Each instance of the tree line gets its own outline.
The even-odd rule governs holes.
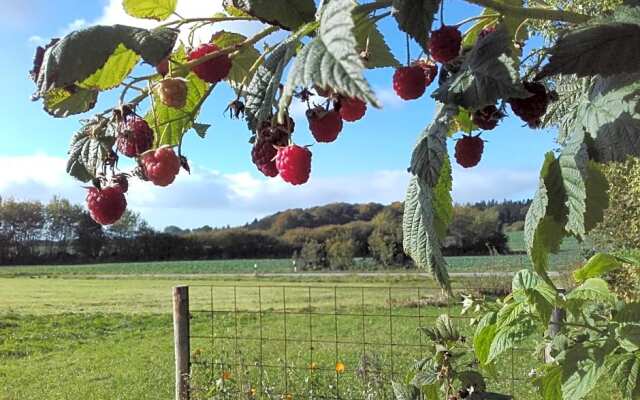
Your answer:
[[[282,211],[237,227],[213,228],[207,225],[193,230],[170,226],[161,231],[154,230],[138,213],[128,212],[118,223],[104,228],[93,221],[85,209],[62,198],[55,197],[47,203],[0,199],[0,265],[135,261],[254,258],[295,258],[301,269],[346,269],[351,267],[354,258],[372,258],[376,265],[412,267],[402,250],[402,202],[385,205],[375,203],[359,204],[336,203],[318,207]],[[529,202],[504,201],[459,205],[454,208],[454,216],[445,245],[445,255],[495,254],[508,252],[504,228],[524,219]]]

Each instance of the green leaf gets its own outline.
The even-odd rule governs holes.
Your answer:
[[[263,64],[259,66],[255,74],[245,90],[245,113],[249,128],[254,131],[260,124],[263,121],[269,120],[272,116],[277,102],[276,97],[281,78],[285,67],[295,54],[296,41],[286,41],[282,43],[268,56]]]
[[[419,388],[420,388],[426,385],[434,385],[438,383],[438,376],[439,368],[433,359],[425,363],[419,371],[417,371],[414,377],[411,382],[411,384]]]
[[[615,300],[615,296],[609,289],[607,282],[599,278],[588,278],[579,286],[571,291],[566,297],[568,301],[577,300],[600,302],[612,304]]]
[[[635,322],[640,321],[640,303],[635,302],[633,303],[624,303],[621,309],[616,313],[615,318],[616,322]]]
[[[437,236],[441,241],[445,239],[450,224],[453,219],[453,201],[451,193],[452,189],[452,169],[448,154],[440,171],[440,176],[436,185],[433,189],[434,226]]]
[[[524,326],[516,325],[508,325],[501,329],[497,329],[494,337],[492,341],[487,359],[487,363],[494,361],[499,356],[506,351],[515,347],[525,339],[528,333],[525,331]]]
[[[637,50],[640,45],[640,16],[626,12],[626,8],[622,7],[612,16],[596,22],[591,22],[575,29],[570,30],[559,38],[555,45],[551,48],[549,61],[543,68],[537,78],[542,78],[559,74],[575,74],[579,77],[596,75],[607,76],[640,71],[640,54]]]
[[[394,67],[400,66],[400,64],[391,51],[382,34],[378,29],[374,20],[365,14],[359,13],[353,13],[354,26],[353,32],[357,43],[357,48],[359,52],[368,50],[367,57],[364,63],[367,68]]]
[[[98,91],[92,90],[81,89],[71,85],[70,90],[62,88],[60,89],[54,89],[46,93],[43,103],[45,111],[55,117],[63,118],[68,116],[82,113],[88,111],[94,107],[97,101],[98,95]]]
[[[592,78],[578,78],[573,75],[562,75],[554,78],[555,86],[555,90],[558,95],[558,99],[548,105],[547,111],[542,119],[545,128],[554,126],[558,128],[558,142],[564,143],[569,135],[575,131],[574,125],[576,121],[576,115],[578,111],[578,105],[586,101],[592,82]]]
[[[498,17],[494,18],[484,18],[480,19],[468,30],[464,33],[462,45],[465,48],[470,48],[474,46],[478,38],[480,33],[484,28],[489,26],[494,25],[499,21]],[[482,14],[483,15],[494,14],[494,11],[490,9],[485,9]]]
[[[586,199],[587,195],[586,188],[588,153],[584,132],[577,132],[572,135],[564,147],[559,158],[560,171],[566,196],[566,205],[568,212],[565,229],[568,233],[572,233],[579,238],[583,238],[585,234]]]
[[[534,381],[534,385],[538,388],[538,392],[544,400],[563,400],[561,387],[562,381],[562,366],[545,366],[543,375],[537,377]]]
[[[68,153],[67,171],[70,175],[83,182],[87,182],[96,177],[98,169],[109,155],[115,140],[114,136],[109,133],[109,120],[102,117],[97,117],[93,119],[85,122],[81,129],[73,135]]]
[[[441,286],[450,290],[450,283],[445,260],[442,254],[438,235],[435,230],[434,221],[433,196],[431,188],[418,177],[412,177],[407,191],[403,219],[403,245],[405,253],[411,257],[419,268],[426,269],[431,272],[436,280]]]
[[[260,56],[260,53],[252,46],[243,46],[234,57],[233,60],[232,67],[227,78],[232,87],[239,88],[244,79],[249,73],[252,66]],[[220,31],[214,34],[211,41],[219,47],[224,48],[244,42],[247,38],[243,35],[237,33],[224,31]],[[250,82],[251,76],[248,76],[247,82]]]
[[[430,186],[435,186],[440,178],[441,170],[447,159],[447,147],[446,143],[448,130],[451,123],[451,119],[457,114],[458,108],[454,106],[439,104],[437,105],[434,121],[421,133],[413,150],[409,172],[421,178]]]
[[[119,44],[112,55],[108,59],[104,66],[99,69],[77,86],[87,89],[107,90],[118,86],[132,71],[140,57],[133,51],[126,48],[123,44]]]
[[[580,400],[589,394],[596,386],[602,374],[606,371],[604,355],[608,352],[608,349],[600,348],[587,348],[580,344],[578,344],[569,349],[561,366],[563,370],[562,375],[562,394],[564,399]]]
[[[126,13],[136,18],[153,19],[158,21],[167,19],[176,10],[177,0],[123,0],[123,6]]]
[[[616,334],[619,342],[624,349],[629,352],[637,352],[640,348],[640,324],[636,323],[627,323],[620,326],[616,329]]]
[[[497,313],[493,312],[489,312],[481,319],[476,329],[473,339],[473,345],[476,357],[482,365],[486,365],[488,361],[491,344],[495,337],[497,330],[496,322],[497,318]]]
[[[534,289],[540,282],[539,277],[530,270],[521,270],[516,273],[512,279],[512,291],[528,289]]]
[[[272,25],[276,25],[288,30],[295,30],[306,23],[314,20],[316,12],[315,0],[224,0],[223,4],[227,10],[232,7],[256,18],[265,23]]]
[[[320,26],[316,37],[309,42],[299,53],[287,80],[279,106],[279,119],[283,120],[285,111],[291,100],[295,87],[310,87],[316,85],[322,88],[330,88],[346,96],[357,98],[367,101],[376,107],[381,106],[363,75],[364,66],[356,49],[357,43],[353,33],[354,25],[352,15],[355,3],[350,0],[332,0],[320,10]]]
[[[637,354],[626,353],[610,357],[607,361],[607,368],[615,385],[621,392],[626,399],[636,399],[640,397],[640,359]]]
[[[579,282],[583,282],[590,278],[600,277],[606,273],[618,268],[623,264],[614,256],[604,253],[597,253],[589,259],[585,265],[573,273],[574,279]]]
[[[525,242],[529,256],[532,261],[534,269],[547,283],[554,287],[553,283],[547,274],[549,253],[557,252],[565,233],[565,228],[567,211],[565,205],[565,196],[562,184],[559,164],[553,153],[549,152],[546,155],[541,172],[539,186],[527,214],[525,222]]]
[[[595,152],[593,159],[600,162],[615,161],[624,161],[629,155],[640,156],[640,103],[640,74],[624,74],[606,78],[595,79],[590,88],[588,95],[581,98],[581,102],[576,105],[575,117],[566,122],[572,125],[574,131],[587,131],[592,138]]]
[[[500,99],[529,96],[520,81],[517,62],[513,58],[510,46],[511,40],[505,27],[501,25],[496,32],[480,39],[466,57],[459,71],[437,89],[431,96],[444,103],[458,105],[462,107],[474,110],[482,108],[489,105],[493,105]]]
[[[500,330],[510,325],[515,321],[519,320],[525,312],[524,304],[516,302],[509,302],[504,305],[498,312],[497,317],[497,329]]]
[[[194,122],[192,126],[194,130],[201,138],[205,138],[208,130],[211,126],[210,124],[196,123]]]
[[[396,400],[418,400],[420,397],[420,392],[418,388],[413,385],[408,385],[397,382],[392,382],[392,386],[393,390]]]
[[[419,44],[425,52],[429,52],[428,45],[428,40],[435,14],[439,8],[441,0],[392,0],[392,14],[396,20],[401,31],[405,32]]]
[[[448,134],[449,137],[453,136],[456,133],[461,131],[465,133],[470,133],[479,128],[473,121],[472,114],[469,110],[463,108],[459,108],[459,110],[452,122],[449,129]]]
[[[141,56],[144,61],[155,66],[170,53],[176,41],[178,32],[174,29],[164,28],[149,31],[144,29],[120,25],[113,26],[95,26],[70,33],[45,51],[42,65],[38,72],[36,80],[37,92],[33,95],[36,99],[45,96],[48,91],[58,88],[63,88],[83,82],[103,67],[121,45]],[[112,85],[115,78],[109,71],[92,78],[98,83]],[[119,65],[127,57],[123,57],[113,62]]]
[[[180,109],[169,107],[162,103],[154,92],[153,108],[147,114],[145,118],[151,127],[155,132],[155,147],[166,145],[179,145],[183,136],[192,126],[193,122],[198,114],[200,104],[207,92],[209,85],[200,79],[195,74],[191,73],[187,76],[187,99],[184,107]]]

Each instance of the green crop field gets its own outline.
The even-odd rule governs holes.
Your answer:
[[[191,286],[192,333],[201,339],[193,338],[194,386],[212,388],[223,374],[229,374],[226,389],[269,391],[277,399],[283,391],[332,395],[337,389],[344,398],[360,398],[368,383],[358,372],[363,350],[380,364],[378,393],[389,395],[388,381],[391,375],[399,379],[425,348],[404,347],[400,344],[421,342],[418,325],[428,325],[441,313],[460,314],[457,301],[442,305],[434,281],[413,275],[373,276],[254,276],[253,273],[291,272],[291,260],[234,260],[223,261],[172,262],[61,266],[0,267],[0,370],[0,400],[59,399],[170,399],[173,391],[173,341],[171,319],[171,288],[179,283]],[[522,381],[512,387],[510,377],[525,381],[532,360],[530,351],[518,351],[500,365],[492,381],[492,389],[516,393],[520,399],[536,399],[530,386]],[[527,266],[523,254],[493,257],[457,257],[449,259],[452,271],[513,271]],[[454,285],[458,292],[504,293],[509,284],[509,278],[488,276],[483,278],[455,278]],[[552,261],[555,269],[565,269],[576,262],[578,245],[569,243]],[[343,361],[347,369],[339,377],[339,389],[335,385],[335,360]],[[287,368],[277,367],[284,364],[283,341],[285,325],[287,330]],[[465,319],[456,319],[467,336],[472,332]],[[262,370],[255,367],[260,353],[264,364],[273,366]],[[195,398],[212,398],[205,392],[195,392]],[[317,364],[317,374],[310,374],[306,367]],[[310,325],[317,343],[310,347]],[[522,239],[517,233],[511,235],[512,244]],[[387,315],[391,304],[394,316],[390,321]],[[212,303],[221,312],[210,313]],[[340,317],[321,315],[337,311]],[[267,340],[260,346],[259,333]],[[286,308],[288,314],[286,323],[282,311]],[[387,346],[392,337],[397,346]],[[211,343],[211,333],[219,339]],[[314,290],[301,289],[313,284]],[[240,310],[237,316],[227,311]],[[215,273],[229,274],[214,278]]]
[[[168,275],[223,274],[253,274],[294,273],[294,267],[290,259],[265,259],[259,260],[247,259],[241,260],[172,261],[160,262],[119,263],[55,266],[20,266],[0,267],[0,276],[41,276],[60,277],[117,275]],[[524,243],[523,232],[509,232],[508,237],[511,250],[520,254],[515,254],[492,256],[470,256],[446,257],[451,272],[511,272],[529,267],[528,257],[524,253]],[[563,244],[559,253],[552,255],[550,261],[551,269],[562,271],[574,267],[580,260],[580,246],[574,239],[567,239]],[[351,272],[365,271],[380,271],[379,267],[370,260],[357,259]]]

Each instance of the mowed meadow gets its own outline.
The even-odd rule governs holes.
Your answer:
[[[260,385],[271,385],[274,391],[304,393],[310,383],[304,367],[314,362],[326,377],[315,382],[326,395],[333,395],[336,388],[332,386],[336,358],[345,363],[346,370],[340,377],[340,396],[360,399],[366,383],[356,375],[365,343],[373,344],[368,351],[376,354],[385,377],[400,378],[426,347],[403,347],[402,344],[423,343],[418,327],[432,324],[437,315],[444,313],[460,316],[460,298],[445,302],[433,280],[409,271],[405,274],[345,275],[312,275],[294,274],[290,260],[235,260],[101,265],[0,267],[0,391],[0,399],[168,399],[173,397],[173,333],[171,313],[171,288],[177,285],[191,286],[192,334],[202,337],[192,339],[194,361],[206,361],[194,364],[194,381],[201,387],[214,386],[221,374],[228,373],[241,392],[252,389],[261,390]],[[513,354],[496,372],[491,388],[517,394],[519,398],[536,398],[526,381],[531,348]],[[460,257],[450,259],[452,272],[516,271],[526,265],[525,255],[490,257]],[[510,285],[510,277],[491,273],[480,278],[454,277],[456,293],[474,292],[502,296]],[[282,343],[272,339],[282,338],[285,329],[289,342],[288,355],[291,368],[267,370],[268,382],[258,376],[255,366],[262,346],[262,363],[270,365],[283,365]],[[578,261],[577,244],[568,242],[555,260],[556,270],[567,270]],[[455,319],[466,336],[473,332],[466,319]],[[308,345],[310,323],[317,344],[313,350]],[[210,398],[205,391],[193,393],[196,398]],[[263,346],[256,340],[259,330],[263,336]],[[239,358],[251,369],[233,363]],[[381,387],[379,392],[391,396],[388,388]],[[212,336],[228,338],[211,343]],[[512,238],[514,248],[520,238],[516,235]],[[266,273],[289,273],[283,276],[273,276]]]

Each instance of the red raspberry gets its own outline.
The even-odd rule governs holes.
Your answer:
[[[339,99],[339,105],[340,103],[339,111],[340,115],[343,120],[351,122],[359,120],[364,116],[366,112],[367,106],[365,102],[357,98],[350,98],[341,96]]]
[[[307,118],[309,123],[309,127],[313,136],[318,142],[327,143],[335,141],[338,135],[341,131],[343,127],[342,119],[339,112],[335,111],[336,110],[327,111],[320,107],[315,108],[307,111]]]
[[[180,160],[171,147],[162,147],[154,151],[146,153],[141,157],[141,160],[146,177],[153,183],[158,186],[167,186],[173,182],[180,169],[181,165]]]
[[[439,70],[437,64],[429,60],[421,60],[417,62],[416,61],[416,65],[422,68],[424,72],[425,76],[425,86],[429,86],[435,79],[437,75]]]
[[[126,199],[120,187],[114,186],[110,186],[102,189],[94,188],[96,187],[89,188],[86,199],[88,209],[93,220],[102,225],[110,225],[118,221],[125,212],[127,204]]]
[[[426,87],[426,78],[424,70],[418,66],[410,66],[408,67],[401,67],[396,70],[393,76],[393,87],[398,96],[405,100],[417,99],[424,94]]]
[[[145,120],[135,115],[130,115],[120,127],[116,144],[119,151],[127,157],[135,157],[148,150],[152,147],[154,139],[154,133]]]
[[[429,51],[434,60],[441,63],[447,63],[458,57],[461,48],[462,40],[462,34],[456,27],[443,25],[440,29],[432,32],[429,42]]]
[[[111,182],[112,186],[120,188],[120,189],[123,193],[127,193],[128,191],[129,184],[128,183],[127,175],[125,174],[119,174],[112,177]]]
[[[169,60],[170,59],[166,58],[156,65],[156,72],[164,77],[165,76],[169,73]]]
[[[529,125],[532,129],[539,128],[541,124],[541,117],[545,114],[551,98],[546,88],[543,84],[536,82],[523,82],[525,89],[532,94],[530,97],[520,99],[518,98],[513,98],[509,100],[513,112]]]
[[[496,32],[497,29],[495,25],[490,25],[492,26],[487,26],[483,28],[479,34],[478,38],[481,39],[487,36],[492,33]]]
[[[289,142],[290,131],[281,125],[274,127],[267,125],[260,130],[252,151],[252,160],[260,172],[269,177],[274,177],[278,175],[278,170],[276,167],[275,158],[277,154],[277,150],[276,146],[281,147],[287,146]]]
[[[204,81],[211,83],[216,83],[226,78],[231,70],[232,64],[231,60],[228,55],[224,54],[213,58],[203,63],[196,66],[192,69],[195,74]],[[220,48],[214,44],[210,43],[206,43],[193,50],[188,54],[188,60],[190,61],[198,59],[206,55],[220,50]]]
[[[185,106],[187,97],[187,85],[184,79],[178,78],[166,78],[159,82],[156,91],[162,103],[170,107],[177,108],[181,108]]]
[[[317,95],[323,97],[329,97],[331,94],[332,93],[331,88],[324,88],[324,89],[316,85],[314,88]]]
[[[491,130],[495,128],[504,115],[495,105],[490,105],[482,109],[478,110],[473,113],[472,118],[473,122],[480,128],[484,130]]]
[[[279,148],[276,157],[276,165],[279,173],[283,180],[294,185],[299,185],[307,182],[309,178],[311,169],[311,161],[312,153],[308,148],[295,145],[289,145],[289,146]]]
[[[484,141],[478,136],[465,135],[462,139],[458,140],[455,147],[455,157],[458,164],[465,168],[475,167],[480,162],[484,148]]]

